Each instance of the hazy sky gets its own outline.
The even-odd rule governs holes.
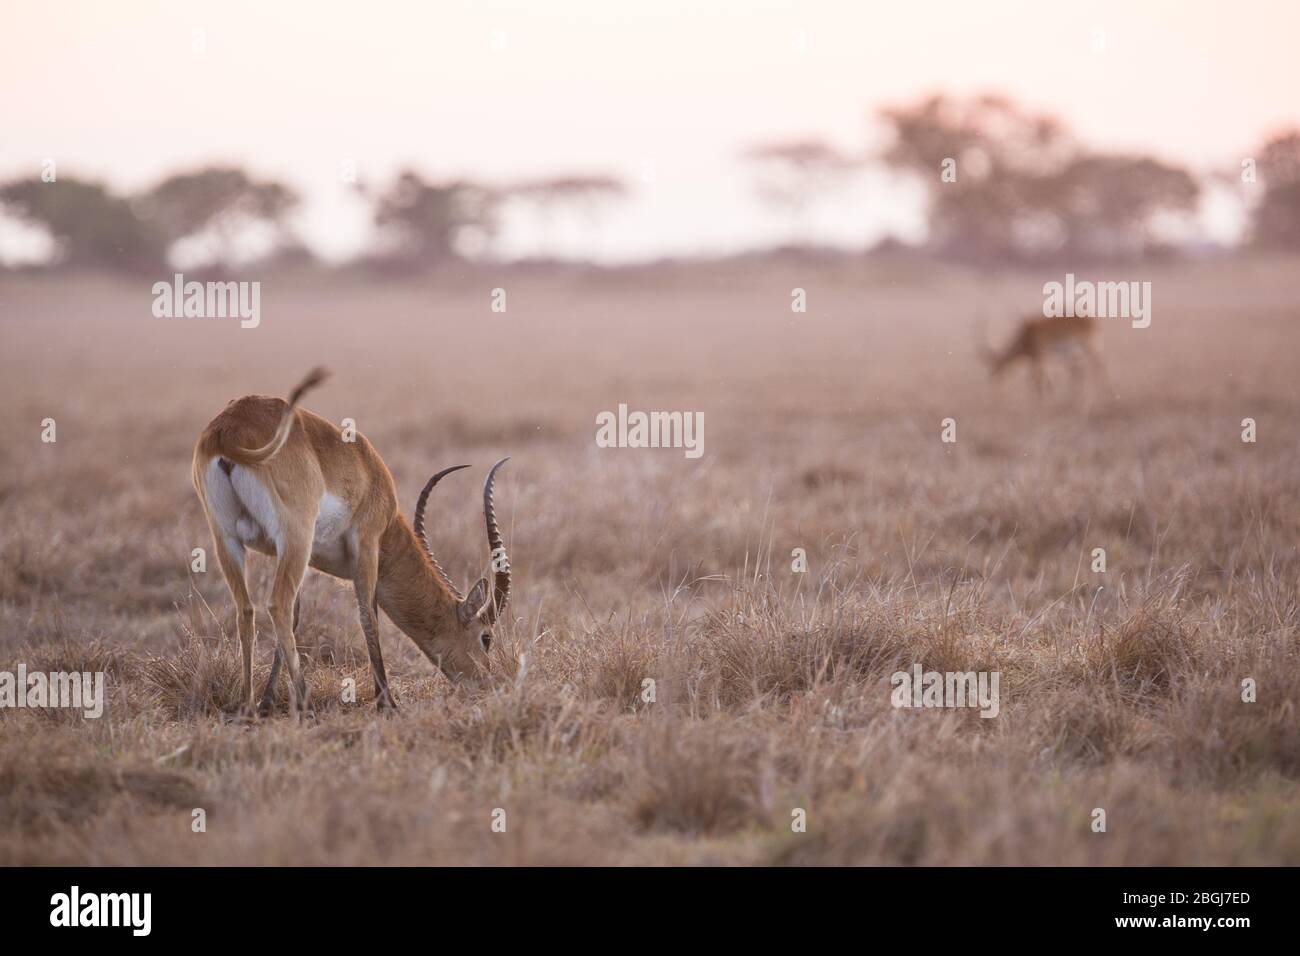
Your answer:
[[[506,252],[554,251],[616,259],[732,250],[779,241],[790,226],[756,202],[738,151],[757,142],[792,136],[823,136],[845,149],[861,150],[875,142],[874,108],[936,91],[967,94],[993,90],[1062,116],[1082,139],[1099,146],[1142,150],[1197,167],[1237,165],[1270,130],[1300,122],[1300,4],[1291,0],[867,2],[536,0],[297,3],[6,0],[0,28],[0,177],[40,173],[42,159],[55,158],[60,175],[103,178],[120,187],[137,187],[176,169],[221,159],[287,180],[310,200],[298,224],[309,244],[328,255],[345,256],[367,239],[367,215],[340,176],[341,163],[353,160],[360,178],[380,183],[406,163],[432,176],[459,175],[499,182],[560,172],[608,172],[624,177],[636,192],[593,226],[538,230],[514,221],[503,239]],[[806,230],[827,241],[862,244],[891,229],[915,236],[921,223],[914,195],[870,176],[844,197],[818,211]],[[1222,230],[1232,214],[1210,218]]]

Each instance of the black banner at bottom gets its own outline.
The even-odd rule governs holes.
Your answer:
[[[769,943],[782,931],[807,939],[851,930],[875,943],[895,939],[914,942],[969,932],[971,942],[1026,930],[1051,932],[1059,939],[1164,938],[1182,943],[1196,937],[1230,945],[1259,931],[1278,933],[1291,921],[1281,913],[1292,896],[1293,871],[1282,869],[713,869],[213,869],[38,868],[0,870],[0,908],[7,941],[76,935],[81,943],[103,940],[226,943],[283,938],[294,943],[362,944],[404,933],[488,930],[495,944],[515,929],[532,944],[550,937],[574,939],[600,927],[658,934],[676,927],[734,942],[752,936]]]

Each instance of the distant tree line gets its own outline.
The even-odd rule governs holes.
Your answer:
[[[120,196],[101,183],[59,176],[49,183],[38,176],[0,184],[0,208],[8,215],[45,231],[54,242],[54,268],[94,268],[153,273],[166,268],[182,248],[208,272],[229,272],[246,254],[241,248],[251,234],[259,234],[272,259],[302,259],[311,256],[289,226],[289,217],[300,206],[300,196],[284,183],[256,180],[240,168],[212,167],[170,176],[142,192]],[[385,272],[414,273],[462,258],[470,251],[485,249],[497,233],[501,208],[509,201],[525,205],[548,217],[563,206],[584,214],[625,193],[625,186],[610,176],[569,175],[529,181],[506,187],[491,187],[464,180],[430,181],[407,169],[381,189],[358,188],[371,207],[375,236],[373,248],[359,260],[361,265]]]
[[[1027,112],[1003,97],[952,98],[935,95],[912,104],[885,108],[879,114],[893,138],[880,154],[848,155],[815,138],[763,144],[744,151],[758,197],[791,221],[794,245],[812,245],[807,217],[814,204],[833,200],[863,167],[881,164],[919,183],[927,200],[927,252],[944,257],[987,262],[1027,262],[1068,257],[1071,261],[1139,257],[1166,252],[1171,244],[1165,224],[1194,212],[1205,184],[1190,171],[1148,156],[1098,152],[1081,145],[1056,118]],[[290,186],[231,167],[216,166],[175,174],[140,192],[119,195],[100,183],[61,177],[49,182],[37,175],[0,184],[0,212],[44,231],[54,243],[53,268],[85,267],[157,273],[182,256],[210,271],[228,271],[247,256],[248,236],[257,236],[265,257],[289,262],[311,258],[289,224],[302,199]],[[562,175],[496,187],[461,179],[431,180],[407,168],[382,187],[357,187],[371,209],[375,239],[359,265],[393,273],[415,273],[489,251],[498,237],[503,209],[525,209],[539,225],[544,242],[560,210],[587,218],[628,192],[622,181],[603,175]],[[1218,181],[1250,183],[1258,197],[1250,206],[1249,245],[1273,249],[1300,249],[1300,130],[1274,135],[1237,170],[1221,173]]]
[[[8,215],[45,230],[55,243],[54,266],[108,268],[124,271],[155,272],[166,266],[168,251],[188,240],[206,241],[211,249],[209,260],[217,269],[232,263],[240,230],[261,225],[288,237],[285,218],[299,203],[298,195],[281,183],[256,181],[240,169],[215,167],[168,177],[150,189],[131,195],[117,195],[100,183],[58,176],[50,183],[37,176],[0,185],[0,204]]]
[[[1264,179],[1264,193],[1253,218],[1253,240],[1260,245],[1271,248],[1300,249],[1300,130],[1292,130],[1268,140],[1260,152],[1257,165]]]
[[[994,262],[1022,262],[1067,258],[1073,261],[1135,258],[1169,251],[1170,242],[1160,225],[1195,210],[1204,186],[1192,172],[1147,156],[1095,152],[1078,143],[1056,118],[1024,111],[1006,98],[987,95],[964,100],[935,95],[912,104],[882,109],[879,113],[893,139],[881,155],[847,156],[815,138],[765,144],[741,154],[756,168],[756,193],[773,208],[789,215],[798,233],[805,210],[820,197],[832,197],[855,169],[880,162],[920,184],[927,198],[928,252],[948,258]],[[1237,171],[1216,178],[1260,188],[1252,207],[1247,243],[1258,247],[1300,249],[1300,131],[1287,131],[1270,139]]]

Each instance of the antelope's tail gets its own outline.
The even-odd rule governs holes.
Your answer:
[[[260,464],[270,460],[281,450],[291,434],[296,406],[303,396],[310,390],[324,382],[328,376],[328,371],[322,367],[316,367],[309,372],[292,391],[275,433],[268,443],[257,449],[233,448],[227,450],[226,455],[237,464],[248,466]]]

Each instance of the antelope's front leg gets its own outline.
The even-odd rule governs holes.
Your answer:
[[[378,545],[362,547],[358,556],[357,573],[354,583],[360,621],[365,638],[374,679],[376,707],[381,710],[397,710],[396,703],[389,688],[382,657],[378,628],[377,584],[378,576]]]

